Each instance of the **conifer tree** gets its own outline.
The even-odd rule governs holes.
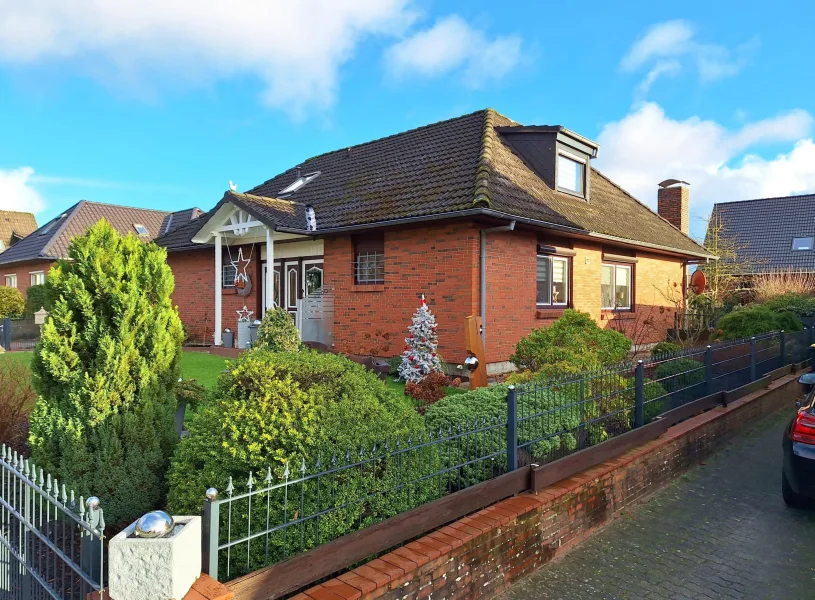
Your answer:
[[[437,326],[434,316],[428,306],[423,294],[421,300],[421,305],[414,314],[411,325],[408,329],[410,336],[404,339],[406,343],[402,355],[402,361],[398,369],[399,378],[407,382],[419,382],[429,373],[441,370],[441,361],[437,352],[438,341],[436,332]]]
[[[175,395],[183,333],[180,319],[170,297],[174,287],[174,278],[166,260],[166,251],[153,243],[145,244],[134,235],[122,236],[104,219],[70,242],[67,260],[60,260],[49,272],[46,283],[53,305],[34,354],[33,371],[39,397],[31,418],[30,443],[33,461],[85,496],[95,495],[101,498],[108,524],[125,525],[153,508],[164,498],[166,469],[176,441],[174,426]]]

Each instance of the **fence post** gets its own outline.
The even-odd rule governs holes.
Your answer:
[[[512,471],[516,469],[518,465],[518,434],[517,393],[515,385],[510,385],[508,389],[507,398],[507,472]]]
[[[218,492],[216,488],[209,488],[206,492],[206,498],[203,505],[202,524],[202,571],[214,579],[218,580],[218,555],[219,533],[219,503],[216,501]]]
[[[757,360],[756,343],[756,339],[754,335],[750,341],[750,381],[757,381]]]
[[[704,359],[706,390],[708,396],[714,393],[713,386],[714,382],[713,375],[713,367],[712,346],[707,344]]]
[[[11,351],[11,319],[7,317],[3,319],[2,335],[0,335],[0,345],[7,351]]]
[[[639,359],[635,371],[635,420],[634,427],[640,427],[644,425],[644,367],[643,360]]]
[[[784,330],[781,330],[779,334],[780,336],[780,359],[781,363],[778,367],[782,367],[787,364],[786,339],[786,334]]]

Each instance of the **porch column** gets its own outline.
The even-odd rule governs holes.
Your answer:
[[[264,311],[273,308],[273,300],[275,296],[274,283],[274,243],[271,229],[266,226],[266,264],[267,268],[266,275],[266,288],[267,292],[264,298]]]
[[[216,346],[222,346],[222,235],[219,231],[214,234],[215,238],[215,321],[214,342]]]

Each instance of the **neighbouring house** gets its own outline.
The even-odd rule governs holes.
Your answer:
[[[132,233],[147,241],[152,240],[200,214],[200,210],[196,209],[174,212],[151,210],[99,203],[82,200],[39,228],[34,224],[33,230],[0,255],[0,284],[17,288],[25,295],[30,286],[44,283],[47,272],[56,260],[67,257],[68,246],[72,237],[84,234],[87,229],[101,219],[106,219],[122,234]]]
[[[714,229],[732,248],[742,273],[747,277],[751,274],[794,271],[799,272],[815,272],[815,194],[799,195],[718,203],[714,205],[708,227],[708,238]]]
[[[32,213],[4,210],[0,210],[0,253],[4,252],[13,245],[27,236],[37,228],[36,218]]]
[[[278,305],[292,313],[305,341],[319,342],[338,352],[387,356],[401,354],[410,318],[425,293],[437,318],[440,352],[453,365],[465,359],[465,316],[482,315],[489,371],[504,370],[518,340],[535,328],[547,326],[569,306],[588,313],[601,325],[621,329],[640,344],[663,340],[684,297],[687,265],[712,258],[708,251],[688,237],[689,188],[684,182],[669,179],[658,186],[658,215],[591,166],[600,146],[562,126],[523,126],[489,109],[311,158],[243,193],[228,191],[213,209],[197,218],[178,221],[156,242],[165,247],[177,282],[174,298],[190,339],[220,345],[224,328],[236,329],[239,311],[246,307],[259,317],[269,306]]]

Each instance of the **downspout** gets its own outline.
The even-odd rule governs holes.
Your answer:
[[[487,325],[486,312],[486,296],[487,292],[486,277],[487,247],[487,234],[490,233],[513,231],[517,222],[514,220],[506,225],[489,228],[480,230],[480,313],[482,322],[481,335],[483,344],[486,350],[486,329]]]

